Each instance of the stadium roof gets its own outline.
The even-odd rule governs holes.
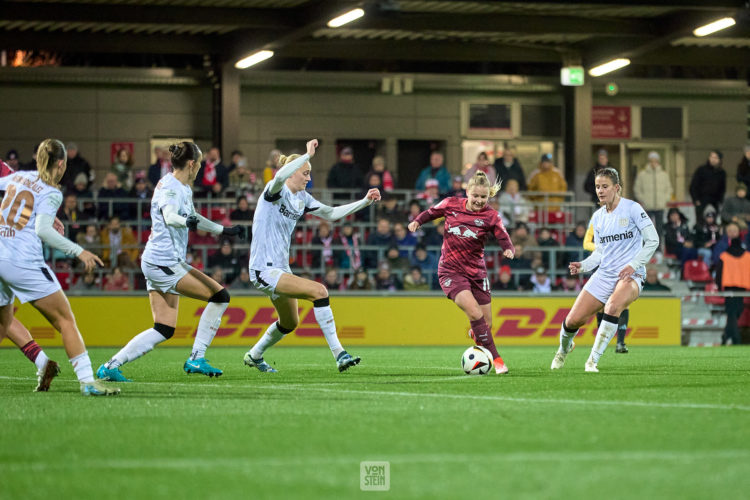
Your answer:
[[[632,76],[648,76],[661,68],[710,68],[735,71],[746,77],[750,53],[750,26],[747,3],[743,0],[692,0],[628,1],[626,6],[609,1],[526,0],[522,1],[400,0],[351,1],[294,0],[5,0],[0,17],[0,50],[28,50],[52,52],[63,65],[112,66],[142,65],[183,67],[200,65],[201,58],[227,63],[262,47],[275,50],[274,58],[262,64],[264,69],[293,69],[367,71],[415,71],[477,73],[513,72],[514,67],[531,74],[552,74],[562,63],[592,65],[617,57],[630,57]],[[691,35],[694,28],[725,16],[735,17],[737,25],[702,39]],[[364,7],[366,16],[339,29],[325,26],[330,19],[354,7]]]

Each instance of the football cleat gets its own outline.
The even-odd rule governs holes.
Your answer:
[[[98,369],[96,373],[97,378],[104,381],[123,382],[123,383],[132,382],[132,381],[124,376],[119,367],[115,368],[106,368],[106,364],[102,364]]]
[[[493,364],[495,368],[496,374],[505,374],[509,371],[507,366],[503,361],[501,357],[500,357],[493,359]]]
[[[590,358],[586,361],[585,368],[585,372],[598,373],[599,371],[595,362]]]
[[[627,347],[624,343],[618,343],[615,350],[615,353],[628,353],[629,351]]]
[[[468,334],[468,335],[472,340],[476,342],[476,339],[474,334],[473,329],[469,329]]]
[[[48,360],[43,370],[37,370],[38,384],[35,390],[37,392],[46,392],[48,391],[53,378],[57,376],[61,371],[58,363],[52,360]]]
[[[339,372],[343,372],[347,370],[347,369],[360,363],[361,359],[360,357],[353,357],[345,351],[342,351],[337,358],[336,361]]]
[[[249,350],[245,355],[243,359],[245,365],[257,368],[259,371],[269,373],[277,373],[279,372],[266,362],[265,362],[263,358],[257,359],[252,358]]]
[[[567,351],[568,352],[563,352],[561,348],[559,348],[554,357],[551,365],[550,369],[553,370],[559,369],[563,367],[566,357],[575,347],[575,344],[572,340],[571,343]]]
[[[211,366],[206,358],[199,358],[194,360],[188,359],[183,366],[184,371],[188,374],[196,373],[203,374],[209,377],[218,377],[222,375],[224,371]]]
[[[116,387],[109,387],[99,380],[95,380],[92,382],[80,382],[81,391],[84,396],[103,396],[116,395],[120,393],[120,389]]]

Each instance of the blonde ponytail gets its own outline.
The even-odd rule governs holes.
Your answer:
[[[494,184],[491,184],[490,181],[485,173],[481,171],[477,171],[467,184],[467,192],[471,187],[476,186],[487,187],[489,191],[489,198],[494,197],[499,191],[501,189],[502,181],[499,177],[495,179]]]
[[[280,155],[277,164],[278,168],[280,168],[293,161],[301,156],[300,154],[292,154],[288,156],[282,155]]]
[[[53,177],[52,170],[56,167],[59,160],[65,161],[67,157],[66,149],[61,141],[54,139],[45,139],[39,146],[37,152],[37,169],[39,177],[46,184],[57,187],[58,183]]]

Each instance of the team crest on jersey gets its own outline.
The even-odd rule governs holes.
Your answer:
[[[622,227],[627,227],[628,225],[628,219],[626,218],[620,218],[618,221],[619,226]]]
[[[479,219],[475,219],[474,221],[475,225],[479,226],[483,226],[484,225],[484,221]]]
[[[452,282],[452,279],[449,278],[444,280],[443,285],[447,287],[450,287]]]

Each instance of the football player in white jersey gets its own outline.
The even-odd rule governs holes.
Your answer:
[[[107,395],[120,393],[118,388],[109,387],[94,379],[90,359],[68,302],[54,274],[44,261],[42,242],[68,255],[79,257],[87,270],[103,264],[97,256],[60,235],[53,227],[56,213],[62,202],[62,194],[57,186],[66,169],[67,154],[62,142],[54,139],[47,139],[39,145],[37,156],[37,172],[18,172],[0,179],[0,190],[5,191],[0,210],[0,332],[7,332],[13,320],[13,303],[16,295],[22,303],[29,302],[44,315],[61,335],[65,349],[80,383],[82,395]]]
[[[645,265],[659,246],[659,238],[651,220],[642,207],[634,201],[620,197],[622,188],[617,171],[608,167],[598,171],[595,178],[596,193],[603,206],[591,216],[596,247],[593,253],[581,262],[572,262],[568,267],[573,275],[598,269],[584,287],[562,325],[560,335],[560,345],[551,365],[552,370],[562,368],[567,355],[575,346],[573,338],[590,317],[603,308],[603,315],[590,356],[585,364],[585,372],[598,372],[597,364],[610,341],[617,332],[619,317],[639,296],[645,277]]]
[[[319,142],[314,139],[306,144],[307,153],[303,155],[281,156],[278,164],[280,168],[271,181],[265,186],[254,215],[249,272],[254,286],[270,297],[280,320],[271,325],[260,339],[244,356],[245,365],[257,367],[261,372],[277,372],[263,358],[264,352],[297,327],[299,321],[297,299],[313,301],[315,317],[323,332],[340,372],[344,371],[360,362],[360,358],[352,356],[344,350],[337,336],[334,318],[329,302],[328,290],[320,283],[293,275],[289,266],[289,252],[291,237],[298,219],[309,212],[325,220],[334,221],[347,216],[381,199],[378,189],[370,189],[362,200],[335,208],[322,204],[304,190],[310,179],[311,165],[309,161],[314,155]]]
[[[200,317],[192,352],[182,369],[187,373],[198,373],[213,377],[221,376],[223,372],[209,364],[204,355],[214,337],[230,301],[229,293],[222,285],[185,262],[188,240],[188,231],[199,229],[218,234],[246,239],[248,227],[239,225],[228,227],[215,223],[196,213],[192,200],[192,186],[201,167],[202,152],[194,142],[184,141],[170,146],[171,160],[174,171],[164,176],[156,186],[152,199],[151,208],[152,230],[141,259],[141,268],[146,278],[153,318],[154,326],[138,334],[105,364],[101,365],[97,371],[97,377],[104,380],[130,382],[120,371],[121,366],[142,356],[150,351],[158,344],[171,338],[175,331],[180,295],[209,302]]]

